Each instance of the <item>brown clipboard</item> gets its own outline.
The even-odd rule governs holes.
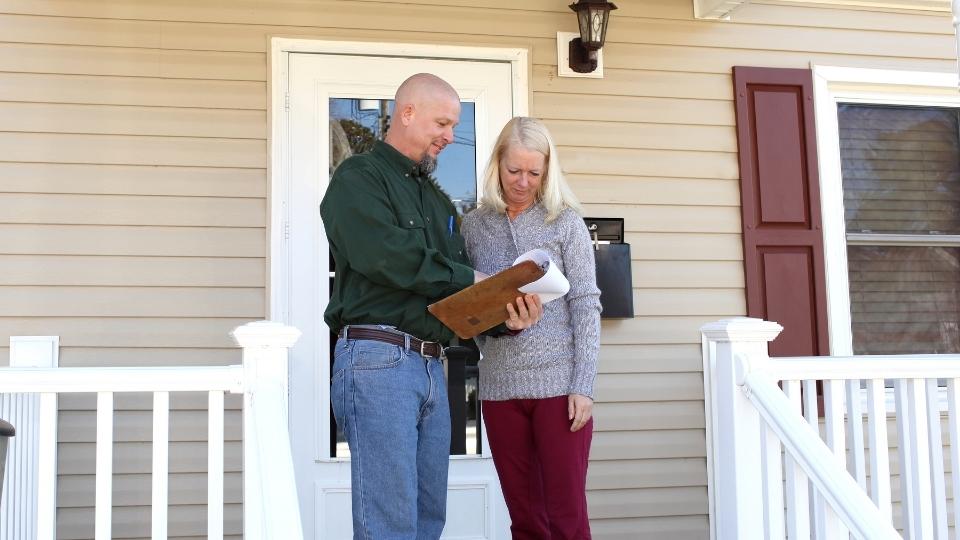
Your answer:
[[[524,296],[518,289],[539,279],[546,273],[535,261],[526,260],[428,306],[428,311],[463,339],[469,339],[507,320],[509,316],[506,305],[514,302],[518,296]]]

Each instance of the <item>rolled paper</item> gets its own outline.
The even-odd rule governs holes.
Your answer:
[[[535,261],[545,272],[545,276],[518,289],[525,294],[539,294],[542,303],[546,303],[561,297],[568,292],[570,287],[569,282],[557,266],[552,261],[549,253],[542,249],[533,249],[522,254],[514,261],[514,265],[527,260]]]

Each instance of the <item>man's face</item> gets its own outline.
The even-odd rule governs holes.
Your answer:
[[[459,101],[451,97],[444,96],[433,100],[426,100],[412,111],[408,132],[411,146],[419,153],[419,162],[423,171],[429,173],[435,169],[437,157],[443,148],[454,140],[453,128],[459,123],[460,107]]]

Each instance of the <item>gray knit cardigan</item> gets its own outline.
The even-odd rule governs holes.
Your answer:
[[[566,209],[551,223],[546,223],[547,210],[539,202],[525,210],[512,221],[506,215],[482,207],[465,216],[461,227],[470,260],[477,270],[491,275],[508,268],[519,255],[531,249],[545,249],[570,282],[570,289],[567,295],[544,305],[543,315],[535,325],[514,336],[478,337],[477,341],[483,354],[480,364],[480,398],[486,400],[554,397],[573,393],[593,397],[593,386],[597,370],[600,324],[600,292],[596,285],[594,254],[590,236],[582,218],[572,209]]]

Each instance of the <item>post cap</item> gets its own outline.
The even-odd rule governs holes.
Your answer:
[[[783,327],[776,322],[766,321],[758,318],[739,317],[721,320],[709,323],[701,327],[700,331],[708,340],[730,342],[769,342],[775,339],[782,331]]]
[[[0,436],[5,437],[13,437],[15,434],[15,430],[14,426],[4,420],[0,419]]]
[[[292,347],[302,334],[297,328],[272,321],[263,320],[251,322],[234,329],[230,334],[239,347],[243,348],[260,347]]]

